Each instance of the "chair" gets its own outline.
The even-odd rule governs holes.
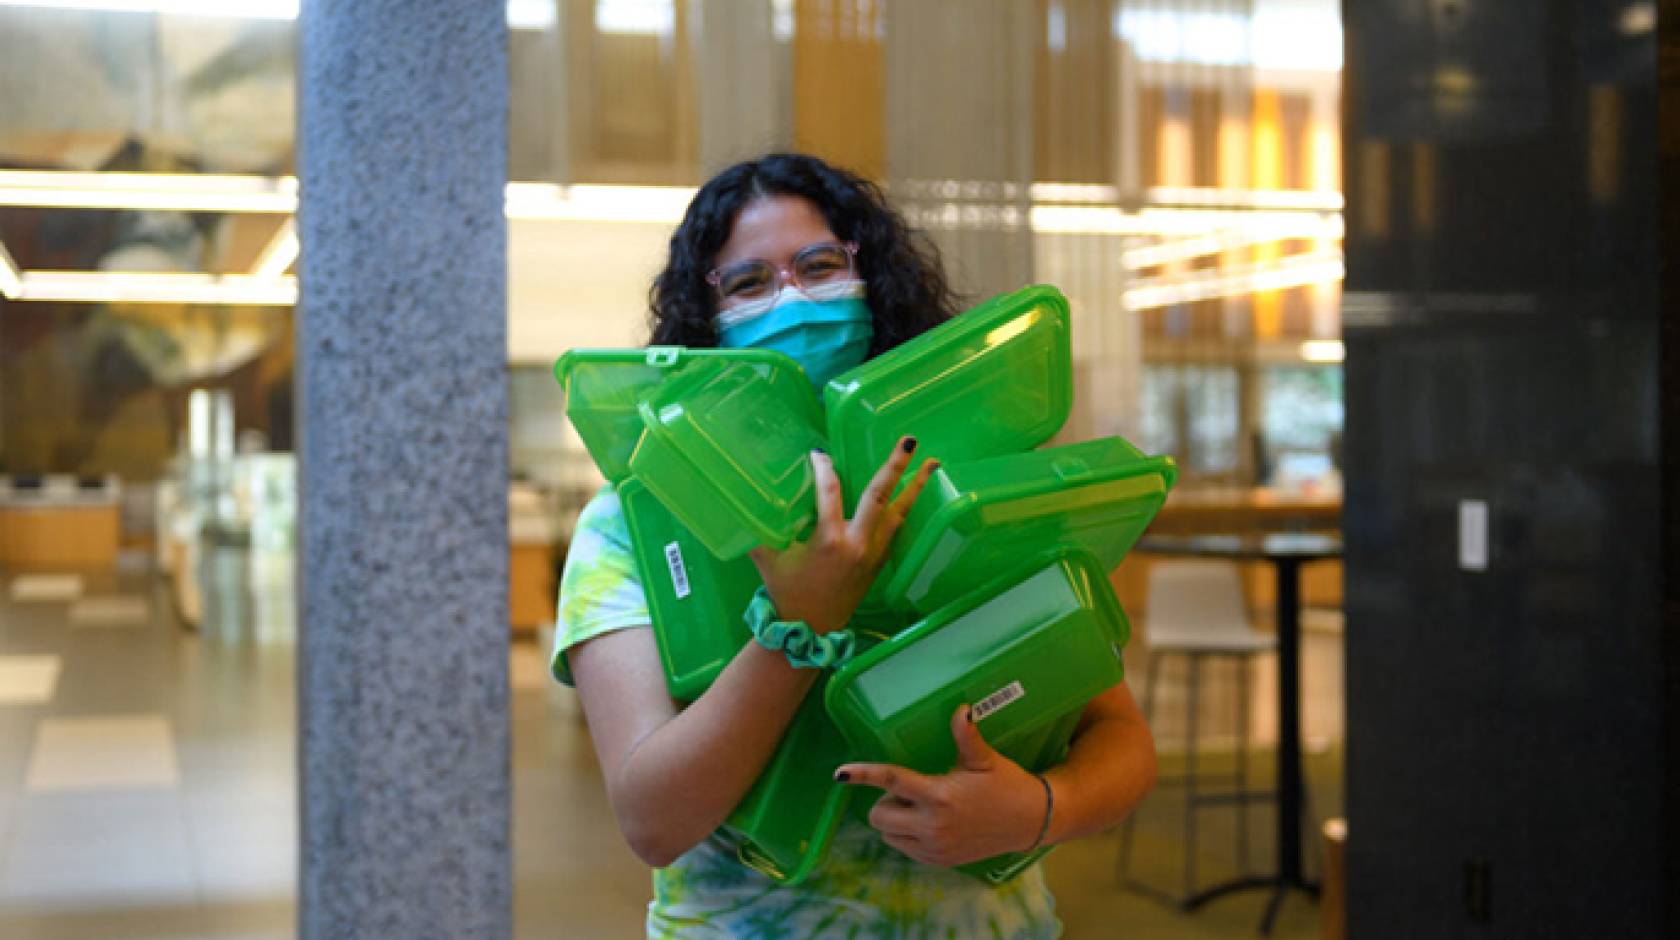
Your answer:
[[[1247,769],[1249,669],[1253,656],[1275,649],[1276,637],[1256,631],[1249,621],[1237,566],[1225,560],[1154,560],[1149,571],[1146,625],[1148,653],[1142,711],[1154,728],[1156,692],[1167,657],[1182,656],[1186,662],[1186,768],[1183,777],[1158,779],[1157,786],[1182,785],[1185,789],[1184,834],[1185,861],[1183,893],[1175,896],[1132,879],[1130,869],[1136,813],[1124,823],[1119,865],[1125,885],[1187,909],[1196,903],[1196,819],[1198,810],[1211,805],[1234,804],[1237,812],[1235,835],[1237,857],[1246,874],[1248,863],[1248,802],[1273,799],[1272,790],[1249,790]],[[1237,747],[1235,772],[1215,778],[1200,777],[1197,768],[1199,695],[1202,661],[1211,657],[1232,660],[1236,671]],[[1227,782],[1233,789],[1203,793],[1204,784]]]

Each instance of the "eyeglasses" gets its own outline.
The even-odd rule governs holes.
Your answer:
[[[716,289],[721,309],[772,298],[789,282],[802,291],[822,285],[854,279],[856,243],[820,243],[807,246],[796,253],[788,267],[780,268],[760,259],[746,260],[712,270],[705,278]]]

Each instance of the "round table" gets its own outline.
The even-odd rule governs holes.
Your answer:
[[[1244,561],[1265,560],[1273,565],[1276,575],[1276,624],[1279,678],[1278,689],[1279,736],[1276,774],[1277,824],[1277,871],[1271,876],[1241,878],[1210,887],[1186,902],[1187,910],[1228,893],[1255,888],[1271,888],[1274,892],[1261,922],[1261,933],[1269,933],[1284,896],[1293,888],[1317,896],[1320,886],[1304,878],[1302,862],[1302,812],[1303,795],[1300,722],[1300,568],[1303,563],[1341,557],[1343,545],[1339,536],[1301,533],[1170,535],[1150,536],[1140,540],[1135,550],[1149,554],[1204,557]]]

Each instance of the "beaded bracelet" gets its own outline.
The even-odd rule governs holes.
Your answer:
[[[784,621],[777,619],[777,613],[765,587],[760,586],[749,603],[744,619],[755,640],[767,649],[783,653],[795,668],[823,669],[842,664],[851,657],[854,646],[854,636],[848,629],[818,635],[804,621]]]

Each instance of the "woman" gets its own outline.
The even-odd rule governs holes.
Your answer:
[[[963,707],[951,719],[960,761],[950,773],[933,777],[885,765],[849,764],[834,769],[836,780],[886,791],[869,813],[869,824],[843,822],[823,868],[800,886],[781,886],[738,862],[735,846],[715,832],[767,763],[819,670],[796,667],[786,653],[750,642],[699,699],[683,708],[669,699],[622,515],[610,487],[584,508],[562,580],[555,667],[576,682],[620,828],[636,854],[657,870],[646,930],[651,937],[973,936],[1039,938],[1060,933],[1039,867],[998,888],[951,870],[950,866],[1101,831],[1122,819],[1154,783],[1155,757],[1150,735],[1124,684],[1088,702],[1066,761],[1039,777],[990,749]],[[671,241],[669,260],[651,292],[654,344],[772,348],[794,355],[819,387],[829,378],[948,319],[956,305],[931,247],[922,247],[873,185],[807,155],[774,155],[728,168],[700,189]],[[893,537],[937,462],[929,459],[895,498],[917,442],[907,437],[861,492],[853,518],[845,519],[840,481],[826,455],[812,453],[820,521],[806,543],[752,553],[778,621],[803,623],[820,638],[845,627],[869,588]]]

